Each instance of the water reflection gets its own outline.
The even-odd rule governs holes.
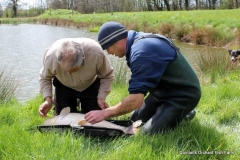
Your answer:
[[[58,27],[43,25],[22,24],[20,25],[0,25],[0,55],[1,59],[0,61],[1,67],[12,68],[9,66],[14,66],[20,77],[22,86],[21,87],[21,91],[18,96],[19,101],[25,101],[31,98],[36,96],[39,92],[39,84],[38,82],[39,72],[42,66],[42,58],[46,48],[50,46],[53,42],[61,38],[89,37],[89,38],[96,39],[96,33],[91,33],[86,30],[74,29],[62,27]]]
[[[181,51],[197,73],[196,65],[198,61],[199,57],[198,56],[199,53],[214,54],[221,53],[228,54],[228,51],[226,49],[222,48],[211,47],[203,46],[198,46],[190,44],[184,43],[182,43],[178,41],[174,41],[175,44],[179,47]]]
[[[38,80],[39,72],[42,66],[42,58],[46,48],[50,46],[53,42],[61,38],[78,37],[86,37],[91,38],[96,40],[98,34],[89,32],[86,30],[70,28],[52,26],[42,25],[24,24],[19,25],[0,25],[0,61],[1,67],[11,68],[12,65],[16,68],[21,80],[21,91],[17,97],[20,101],[24,102],[36,96],[39,92],[39,85]],[[196,55],[200,52],[206,52],[206,47],[192,45],[180,43],[176,41],[175,42],[185,56],[190,62],[194,66],[197,59]],[[125,63],[125,58],[120,59],[113,56],[108,56],[114,68],[122,65],[119,62]],[[222,52],[226,50],[214,48],[209,48],[213,51],[210,52]]]

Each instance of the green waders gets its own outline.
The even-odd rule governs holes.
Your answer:
[[[157,87],[149,91],[149,93],[145,100],[143,104],[139,109],[135,110],[131,118],[131,120],[135,121],[140,119],[145,123],[141,130],[144,132],[148,132],[151,134],[164,131],[167,129],[172,129],[176,127],[186,116],[190,112],[196,107],[200,99],[201,95],[201,90],[199,81],[197,75],[184,57],[181,53],[176,47],[176,51],[178,52],[178,56],[168,65]],[[172,42],[171,47],[175,46]],[[153,38],[157,38],[155,34]]]

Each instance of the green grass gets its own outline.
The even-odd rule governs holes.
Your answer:
[[[225,31],[229,29],[233,29],[240,28],[240,24],[238,14],[240,13],[240,9],[233,9],[231,10],[206,10],[184,11],[170,11],[148,12],[116,12],[112,15],[109,13],[85,14],[81,14],[76,12],[72,15],[70,11],[64,10],[51,10],[51,16],[49,11],[47,11],[43,14],[38,17],[41,18],[51,18],[68,19],[72,19],[76,22],[88,22],[91,24],[96,24],[100,23],[101,24],[104,22],[114,20],[112,21],[117,21],[125,23],[136,23],[140,25],[144,24],[149,26],[158,27],[162,23],[168,22],[174,24],[184,24],[193,25],[197,27],[211,27]]]
[[[40,133],[36,128],[37,125],[41,125],[45,119],[41,118],[38,114],[38,107],[42,102],[41,95],[23,104],[16,101],[10,101],[0,106],[0,159],[6,160],[10,159],[14,160],[25,159],[81,159],[88,160],[99,159],[110,160],[114,159],[118,160],[127,159],[160,160],[165,159],[205,159],[236,160],[240,153],[240,127],[239,123],[240,119],[239,109],[240,101],[239,99],[240,95],[239,88],[240,84],[239,79],[238,72],[232,72],[213,83],[202,85],[202,97],[200,102],[196,109],[197,113],[196,118],[189,122],[184,122],[176,129],[165,134],[161,134],[152,136],[139,134],[134,136],[117,138],[118,139],[102,139],[90,137],[86,137],[82,135],[75,135],[71,132],[61,133]],[[114,87],[107,100],[110,106],[117,103],[127,95],[127,86]],[[120,117],[120,119],[126,119],[127,115]]]
[[[182,11],[169,11],[147,12],[114,12],[114,14],[108,13],[85,14],[81,14],[75,11],[73,12],[70,10],[57,9],[59,10],[47,10],[41,15],[37,17],[23,18],[0,18],[0,24],[10,23],[14,24],[23,23],[38,23],[69,27],[86,28],[92,32],[97,32],[102,24],[108,21],[116,21],[122,23],[129,30],[133,29],[137,31],[152,32],[161,34],[170,38],[179,40],[185,42],[190,42],[197,45],[204,45],[222,47],[237,47],[240,43],[240,22],[238,16],[240,13],[240,9],[224,10],[204,10]]]
[[[148,12],[116,12],[112,15],[109,13],[84,14],[74,12],[73,16],[71,11],[61,10],[52,10],[50,16],[50,11],[47,11],[43,14],[38,17],[43,18],[60,18],[73,19],[77,22],[95,22],[97,21],[102,23],[107,21],[114,20],[125,22],[135,22],[140,24],[145,20],[149,25],[156,26],[163,22],[170,22],[174,24],[178,24],[182,23],[187,24],[194,24],[201,27],[206,26],[212,26],[216,28],[224,28],[222,29],[235,28],[240,27],[240,24],[238,14],[240,11],[239,9],[233,9],[231,10],[207,10],[185,11],[170,11]]]
[[[231,46],[235,46],[240,43],[239,40],[240,23],[237,15],[240,14],[240,9],[234,9],[232,10],[208,10],[186,11],[177,11],[145,12],[116,12],[112,15],[109,13],[85,14],[81,14],[76,12],[75,11],[73,15],[70,10],[52,10],[50,16],[50,11],[47,11],[43,14],[38,17],[40,22],[46,24],[58,25],[63,26],[73,26],[79,28],[83,27],[88,29],[93,32],[97,32],[99,28],[104,22],[111,21],[116,21],[122,23],[128,30],[132,29],[137,31],[152,32],[161,34],[170,38],[177,39],[182,41],[189,42],[193,43],[197,45],[204,45],[222,47],[231,44]]]

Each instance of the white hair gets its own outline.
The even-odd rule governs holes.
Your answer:
[[[84,54],[83,51],[80,46],[77,42],[69,41],[65,42],[63,42],[60,47],[57,51],[57,59],[59,63],[64,70],[67,71],[71,70],[73,68],[80,67],[83,62],[84,58]]]

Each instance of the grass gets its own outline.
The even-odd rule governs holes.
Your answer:
[[[44,120],[38,114],[38,106],[42,101],[42,97],[38,96],[24,104],[20,104],[16,101],[12,101],[0,106],[0,159],[19,159],[82,159],[86,160],[101,159],[108,160],[117,159],[142,159],[146,160],[171,159],[223,159],[236,160],[240,153],[240,141],[239,122],[240,118],[238,106],[240,105],[238,88],[234,85],[240,85],[234,73],[229,76],[216,82],[216,84],[210,84],[202,87],[203,92],[203,96],[197,108],[197,117],[190,122],[184,122],[175,130],[163,135],[139,135],[114,139],[102,139],[77,135],[70,132],[62,133],[41,133],[36,129],[36,125],[42,124]],[[114,88],[109,96],[108,103],[112,105],[118,102],[127,94],[126,87]],[[228,87],[229,82],[234,83]]]
[[[224,10],[205,10],[183,11],[169,11],[147,12],[116,12],[112,15],[109,13],[81,14],[75,11],[72,15],[72,10],[57,9],[59,10],[46,10],[45,13],[37,17],[23,18],[0,18],[0,24],[10,23],[14,24],[21,23],[38,23],[69,27],[86,28],[92,32],[97,32],[103,23],[109,21],[117,21],[123,24],[128,30],[132,29],[138,31],[151,32],[158,33],[173,39],[177,39],[184,42],[190,42],[197,45],[204,45],[222,47],[238,47],[240,43],[240,24],[238,16],[240,13],[240,9]]]
[[[78,159],[91,160],[95,159],[108,160],[132,159],[155,160],[170,159],[193,160],[197,159],[201,160],[205,159],[222,160],[234,160],[238,158],[240,154],[240,126],[239,122],[240,120],[239,107],[240,103],[239,96],[240,98],[239,86],[240,86],[238,69],[221,75],[217,72],[218,78],[216,78],[214,83],[210,82],[201,83],[202,89],[202,97],[196,109],[197,113],[196,117],[192,121],[181,123],[179,127],[174,130],[164,134],[152,135],[154,136],[140,134],[128,137],[122,137],[114,139],[103,139],[91,137],[87,137],[83,135],[75,135],[71,132],[58,133],[60,132],[40,133],[35,126],[42,124],[45,120],[38,115],[38,108],[42,101],[42,95],[30,100],[24,104],[22,104],[15,100],[11,100],[6,103],[0,105],[0,159],[6,160],[10,159],[14,160],[25,159],[36,159],[40,160],[51,159]],[[127,88],[127,84],[122,83],[121,85],[114,85],[113,90],[107,98],[107,101],[110,106],[114,105],[128,95]],[[127,119],[128,115],[124,115],[113,119]],[[52,116],[52,111],[49,115]]]
[[[82,27],[89,28],[90,31],[98,31],[99,26],[108,21],[117,21],[121,23],[127,27],[127,29],[133,29],[139,31],[159,33],[171,38],[174,38],[183,41],[187,42],[191,42],[197,45],[224,46],[231,41],[235,41],[235,37],[239,37],[238,33],[240,28],[240,24],[237,16],[240,12],[239,8],[234,10],[208,10],[186,11],[177,11],[145,12],[115,12],[112,16],[108,13],[86,14],[80,14],[76,12],[72,15],[70,11],[60,10],[53,11],[51,15],[50,15],[49,11],[47,11],[39,17],[41,22],[43,20],[44,23],[52,23],[50,19],[54,19],[52,24],[59,25],[68,25],[78,27]]]
[[[18,92],[20,88],[20,80],[16,73],[16,69],[12,68],[9,69],[11,70],[5,71],[9,68],[5,67],[3,67],[0,71],[0,104],[6,103],[6,102],[15,97],[15,96]]]

